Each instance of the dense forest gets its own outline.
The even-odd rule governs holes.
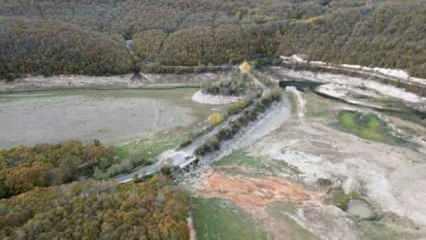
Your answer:
[[[101,171],[110,178],[126,169],[132,169],[136,166],[128,166],[128,159],[121,159],[118,155],[117,149],[113,147],[108,147],[96,140],[92,143],[84,144],[78,141],[68,141],[58,144],[41,144],[30,147],[19,146],[8,149],[0,149],[0,239],[142,239],[189,239],[187,222],[189,204],[187,194],[176,187],[169,175],[162,173],[137,183],[120,184],[116,181],[94,181]]]
[[[86,239],[90,240],[101,239],[147,239],[158,240],[162,239],[179,240],[190,239],[186,220],[188,209],[188,200],[186,194],[170,184],[170,180],[163,176],[157,176],[143,183],[133,183],[122,185],[117,185],[113,182],[103,182],[87,181],[46,188],[38,188],[11,198],[0,200],[0,238],[6,240],[33,239]]]
[[[31,147],[21,146],[14,147],[10,149],[0,149],[0,198],[13,196],[30,190],[36,187],[44,187],[63,184],[77,180],[83,180],[89,178],[93,178],[99,180],[109,179],[120,174],[128,173],[138,166],[149,164],[149,159],[145,156],[128,156],[121,150],[116,147],[106,147],[97,140],[89,144],[84,144],[79,141],[70,140],[59,144],[39,144]]]
[[[0,0],[0,78],[12,79],[23,73],[48,75],[62,73],[101,75],[125,73],[140,68],[158,72],[158,66],[205,66],[238,62],[245,59],[302,53],[312,59],[406,69],[417,76],[426,77],[426,0],[405,1],[395,0],[306,0],[302,1],[286,0],[239,0],[235,1],[177,0],[106,0],[84,1],[42,0]],[[125,40],[134,40],[134,55],[128,53]]]
[[[119,160],[115,158],[115,150],[110,147],[106,147],[96,140],[93,144],[85,145],[77,141],[68,141],[61,144],[40,144],[33,147],[20,146],[9,149],[0,150],[0,198],[13,196],[33,189],[37,187],[44,187],[66,183],[85,177],[91,177],[94,173],[95,169],[106,169]]]

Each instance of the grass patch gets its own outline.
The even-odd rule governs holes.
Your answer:
[[[230,240],[260,240],[267,239],[266,233],[256,223],[250,216],[246,214],[229,202],[221,199],[211,199],[195,198],[193,201],[193,216],[198,240],[221,240],[225,239]]]
[[[118,160],[118,163],[111,165],[108,169],[102,170],[98,168],[95,169],[94,176],[97,179],[106,179],[122,174],[130,173],[133,170],[139,167],[148,165],[154,163],[156,160],[156,156],[169,149],[177,148],[185,139],[186,133],[182,128],[182,130],[178,130],[172,134],[169,132],[165,132],[157,134],[152,137],[132,142],[124,145],[118,146],[115,149],[116,156]]]
[[[143,159],[147,164],[155,162],[155,157],[161,153],[169,149],[175,148],[181,143],[188,138],[188,133],[182,129],[178,129],[172,135],[169,131],[156,134],[154,136],[144,139],[128,143],[124,145],[119,146],[116,148],[118,157],[121,159],[131,158],[136,156]]]
[[[219,166],[224,166],[235,165],[253,168],[261,168],[265,167],[265,165],[262,160],[253,157],[248,155],[247,154],[246,152],[239,150],[241,151],[235,151],[231,154],[214,163],[214,165]]]
[[[296,210],[295,206],[290,203],[278,202],[270,204],[267,208],[267,212],[278,221],[285,222],[286,229],[288,230],[288,234],[286,239],[299,240],[318,240],[318,238],[310,232],[301,226],[287,214],[295,214]]]
[[[336,189],[331,193],[330,200],[332,204],[338,207],[344,211],[346,211],[348,208],[349,202],[353,199],[359,199],[360,197],[359,193],[355,192],[349,193],[351,194],[346,194],[343,190],[343,189],[338,188],[340,189]]]
[[[391,134],[391,130],[383,120],[382,120],[376,115],[372,113],[364,113],[352,111],[341,111],[338,115],[338,119],[339,125],[342,129],[356,135],[361,138],[381,142],[393,144],[401,143],[405,142],[402,139]]]
[[[218,167],[235,166],[243,167],[252,170],[250,171],[257,175],[262,175],[266,173],[274,175],[279,175],[284,173],[287,174],[297,174],[301,172],[296,168],[289,166],[286,162],[257,157],[253,157],[248,155],[246,151],[240,150],[239,151],[235,151],[231,154],[214,163],[214,165]]]

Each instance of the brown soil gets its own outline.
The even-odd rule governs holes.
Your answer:
[[[207,197],[217,197],[227,199],[244,209],[249,210],[254,210],[254,208],[263,208],[270,203],[277,201],[291,202],[297,204],[304,204],[308,202],[314,203],[319,203],[322,194],[305,190],[303,186],[299,184],[291,182],[287,180],[275,177],[261,177],[255,178],[244,176],[229,176],[218,170],[210,170],[202,176],[202,182],[200,188],[200,193]]]

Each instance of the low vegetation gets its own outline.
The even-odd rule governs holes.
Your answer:
[[[197,198],[193,200],[193,215],[195,226],[197,233],[197,239],[202,240],[218,240],[222,239],[249,240],[259,240],[268,239],[266,234],[260,226],[253,220],[239,209],[226,201],[218,199],[209,199]]]
[[[70,182],[87,178],[104,179],[108,179],[121,174],[129,173],[136,168],[142,166],[153,163],[157,155],[166,150],[176,147],[182,142],[185,137],[184,133],[180,132],[174,136],[163,134],[159,134],[151,138],[133,142],[119,147],[109,147],[105,146],[96,140],[90,144],[84,144],[78,141],[69,141],[59,144],[41,144],[30,147],[20,146],[9,149],[0,150],[0,198],[10,197],[22,193],[26,192],[38,187],[45,187],[64,184]]]
[[[125,174],[129,173],[138,167],[145,166],[153,163],[156,161],[156,157],[161,153],[169,149],[172,149],[184,143],[187,135],[185,132],[177,131],[172,134],[170,133],[160,133],[148,138],[131,142],[120,146],[114,149],[119,160],[107,168],[96,167],[94,173],[94,179],[107,179],[121,174]]]
[[[286,233],[289,239],[312,240],[319,240],[320,238],[316,236],[306,228],[300,225],[292,216],[297,215],[296,207],[292,203],[284,202],[275,202],[269,205],[268,204],[266,211],[277,221],[281,224],[288,226],[286,227],[287,232]]]
[[[208,120],[209,124],[213,126],[217,126],[223,122],[224,120],[224,115],[219,112],[215,112],[211,114],[210,114],[208,118]]]
[[[330,199],[329,199],[331,203],[338,207],[344,211],[347,211],[348,209],[349,202],[354,199],[359,199],[360,197],[359,193],[355,192],[354,192],[347,194],[340,188],[338,188],[331,191]]]
[[[59,186],[44,188],[37,188],[12,198],[0,200],[0,238],[6,240],[31,239],[168,239],[185,240],[190,238],[186,220],[188,213],[189,202],[185,193],[173,186],[166,176],[157,176],[142,183],[133,183],[122,185],[117,185],[113,182],[102,182],[88,181]]]
[[[338,119],[340,127],[346,131],[350,132],[362,138],[370,140],[388,143],[393,144],[405,142],[400,138],[392,134],[392,131],[388,125],[376,115],[372,113],[364,113],[352,111],[341,111],[338,115]]]
[[[252,84],[252,82],[248,79],[246,75],[242,75],[238,73],[233,73],[230,79],[221,80],[213,83],[208,83],[208,86],[204,86],[203,91],[203,92],[214,95],[233,96],[242,96],[248,93],[248,89]]]
[[[251,100],[247,99],[243,99],[236,102],[229,104],[231,105],[227,108],[227,112],[229,115],[233,115],[239,113],[251,104]]]

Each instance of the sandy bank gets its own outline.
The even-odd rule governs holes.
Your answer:
[[[195,102],[203,104],[218,105],[228,104],[231,103],[241,100],[241,97],[231,96],[214,95],[203,93],[203,91],[202,90],[198,90],[192,97],[192,100]]]

